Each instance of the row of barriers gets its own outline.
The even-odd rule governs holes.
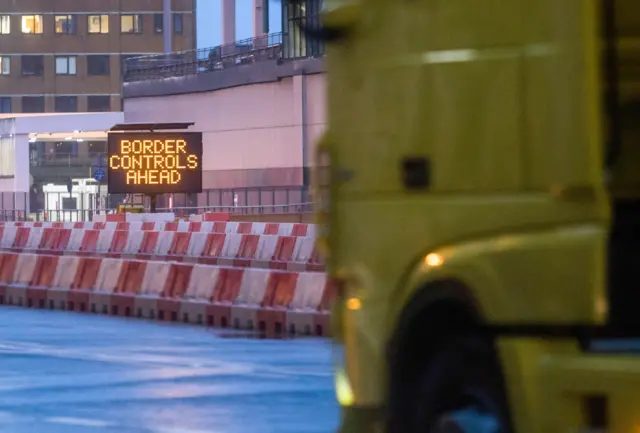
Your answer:
[[[265,269],[233,268],[199,264],[91,257],[65,256],[0,252],[0,304],[52,309],[57,309],[198,324],[226,328],[257,330],[268,335],[288,334],[325,336],[329,334],[328,308],[335,291],[324,273],[282,271]]]
[[[147,260],[173,261],[243,267],[282,269],[297,271],[324,271],[324,261],[317,247],[316,238],[308,236],[303,237],[291,236],[204,232],[154,231],[128,230],[52,228],[4,226],[0,228],[0,248],[17,253],[28,253],[60,255],[90,256]]]
[[[276,223],[244,222],[208,221],[202,222],[174,221],[166,222],[162,221],[150,222],[134,221],[132,222],[5,222],[3,227],[50,228],[113,230],[164,231],[230,233],[265,235],[300,236],[315,236],[316,228],[314,224],[296,223]]]

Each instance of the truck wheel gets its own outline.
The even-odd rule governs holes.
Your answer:
[[[412,412],[416,416],[412,421],[416,432],[435,433],[511,433],[509,418],[507,407],[501,370],[492,341],[485,338],[465,337],[452,339],[439,348],[431,357],[420,378],[419,389],[420,397],[416,399],[417,405]]]

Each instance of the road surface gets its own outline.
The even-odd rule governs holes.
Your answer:
[[[333,392],[329,341],[320,339],[305,339],[282,341],[253,339],[221,333],[205,328],[85,314],[0,307],[0,433],[331,433],[338,426],[338,409]]]

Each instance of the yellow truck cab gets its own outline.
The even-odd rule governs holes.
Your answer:
[[[341,0],[326,10],[322,29],[306,29],[310,35],[324,38],[327,44],[328,130],[318,146],[317,163],[329,162],[328,177],[318,185],[322,205],[318,211],[330,273],[339,288],[333,316],[336,345],[340,357],[335,388],[344,410],[342,433],[442,433],[446,432],[519,433],[640,432],[640,354],[633,354],[633,340],[613,338],[640,329],[640,1],[629,0]]]

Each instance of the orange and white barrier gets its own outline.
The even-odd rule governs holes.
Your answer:
[[[316,235],[316,228],[314,224],[294,223],[271,223],[249,222],[203,221],[131,221],[127,222],[5,222],[3,227],[48,228],[53,228],[109,230],[127,230],[158,231],[231,233],[263,235],[275,235],[305,237],[312,237]]]
[[[231,214],[227,212],[207,212],[199,214],[193,214],[188,217],[188,221],[229,221],[231,217]]]
[[[102,256],[117,258],[134,258],[150,260],[166,260],[241,267],[249,267],[279,269],[297,271],[323,271],[324,263],[318,251],[315,237],[307,237],[229,233],[131,230],[57,228],[0,226],[0,249],[16,252],[63,255]]]
[[[129,222],[133,221],[150,222],[155,221],[159,222],[164,221],[173,221],[175,217],[173,212],[147,213],[137,213],[125,212],[127,213],[103,214],[97,214],[93,216],[94,222]]]
[[[269,335],[294,334],[326,336],[329,331],[328,310],[333,291],[324,273],[295,272],[265,269],[231,268],[200,264],[145,261],[127,259],[6,253],[0,253],[0,304],[23,306],[34,308],[58,309],[199,324],[219,327],[262,331]]]

